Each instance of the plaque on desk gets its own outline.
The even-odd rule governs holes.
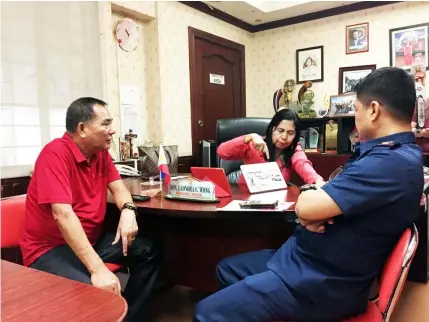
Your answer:
[[[190,177],[181,177],[177,179],[172,178],[169,184],[168,191],[168,197],[171,199],[180,199],[192,201],[199,201],[203,202],[212,201],[218,201],[215,196],[215,186],[213,182],[207,181],[203,181]]]

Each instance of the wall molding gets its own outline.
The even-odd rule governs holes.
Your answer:
[[[209,6],[203,2],[199,1],[178,1],[181,3],[228,23],[240,28],[251,33],[254,33],[277,28],[305,22],[324,18],[372,8],[403,2],[404,1],[364,1],[343,6],[324,10],[302,15],[256,25],[252,25],[220,10]]]

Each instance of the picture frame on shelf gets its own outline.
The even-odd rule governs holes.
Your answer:
[[[351,93],[347,93],[339,95],[332,95],[330,98],[330,117],[348,116],[352,116],[355,114],[354,103],[356,99],[356,93],[354,92],[349,92]]]
[[[339,67],[339,75],[338,96],[344,93],[353,91],[354,86],[362,79],[376,69],[376,64],[366,65],[346,67]]]
[[[391,29],[389,31],[389,46],[390,66],[402,68],[409,71],[414,63],[421,62],[425,64],[427,71],[429,68],[429,23],[425,23],[414,25]]]
[[[346,26],[346,54],[353,54],[367,52],[369,51],[369,24],[368,22],[362,23]]]
[[[301,49],[296,50],[296,75],[297,85],[306,82],[304,81],[318,82],[322,82],[324,75],[323,46],[315,46],[317,47],[312,47]]]

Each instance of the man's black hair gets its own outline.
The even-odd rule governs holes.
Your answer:
[[[103,101],[95,98],[89,97],[84,97],[77,99],[71,103],[67,110],[66,117],[66,130],[70,133],[74,133],[77,129],[78,124],[81,122],[85,123],[86,122],[91,121],[95,114],[94,111],[94,105],[99,105],[104,106],[108,105]]]
[[[357,94],[357,98],[364,106],[368,106],[373,101],[377,101],[381,105],[396,119],[405,123],[411,123],[415,107],[416,98],[415,83],[412,77],[404,69],[393,67],[383,67],[372,72],[355,85],[354,90]]]

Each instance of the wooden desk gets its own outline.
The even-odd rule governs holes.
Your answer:
[[[1,313],[2,321],[12,322],[33,321],[44,322],[59,321],[63,322],[74,321],[91,321],[110,322],[123,320],[127,311],[127,303],[123,298],[111,292],[103,290],[84,284],[2,260],[1,265]]]
[[[196,203],[190,202],[169,200],[158,196],[152,198],[148,201],[140,202],[135,202],[143,214],[155,214],[166,216],[192,218],[224,218],[226,215],[228,218],[259,217],[263,215],[265,218],[269,217],[280,218],[284,219],[286,214],[288,218],[293,220],[295,217],[295,204],[299,195],[299,188],[290,186],[287,190],[271,192],[274,194],[285,195],[284,201],[295,203],[284,213],[278,212],[266,212],[262,213],[258,211],[253,212],[249,211],[244,212],[240,211],[234,212],[219,212],[215,209],[226,206],[232,200],[248,200],[251,195],[246,185],[232,185],[231,189],[233,194],[233,197],[221,198],[219,203]],[[142,180],[136,179],[125,179],[124,182],[131,193],[139,195],[142,190],[147,190],[148,186],[141,185]],[[109,192],[108,202],[114,202]],[[264,194],[258,194],[259,197]]]
[[[148,201],[135,203],[139,206],[138,222],[140,230],[147,233],[161,236],[165,242],[166,250],[165,268],[164,277],[172,284],[188,286],[200,291],[212,292],[218,289],[215,277],[215,268],[217,263],[224,258],[236,254],[268,248],[277,249],[285,242],[295,229],[295,214],[293,205],[285,212],[276,212],[240,211],[232,212],[216,211],[216,207],[222,207],[228,204],[232,199],[241,200],[249,199],[250,194],[246,186],[232,186],[233,198],[222,198],[218,204],[205,204],[168,200],[157,196]],[[115,231],[119,213],[109,193],[107,213],[109,225],[105,228],[111,231]],[[142,188],[140,179],[125,179],[126,184],[132,194],[140,194]],[[299,188],[290,186],[284,199],[289,202],[295,202],[299,194]]]
[[[250,194],[245,186],[233,186],[233,198],[222,198],[219,204],[201,204],[169,200],[154,196],[150,201],[136,203],[140,209],[138,219],[140,230],[162,236],[166,244],[166,252],[165,273],[169,281],[173,284],[188,286],[201,291],[215,291],[218,287],[215,280],[215,266],[223,258],[237,254],[266,248],[277,249],[290,237],[296,227],[294,205],[285,212],[220,212],[215,209],[224,206],[234,199],[247,200]],[[427,212],[423,203],[420,214],[416,224],[420,234],[420,242],[408,276],[408,280],[427,283],[428,279],[429,262],[428,255],[428,229]],[[109,216],[110,230],[115,231],[119,213],[116,207],[112,203],[108,207]],[[138,179],[126,179],[125,183],[133,194],[140,194],[142,187]],[[299,194],[299,189],[295,187],[289,187],[284,201],[295,202]],[[110,194],[108,201],[113,202]],[[424,193],[429,194],[429,187]]]

